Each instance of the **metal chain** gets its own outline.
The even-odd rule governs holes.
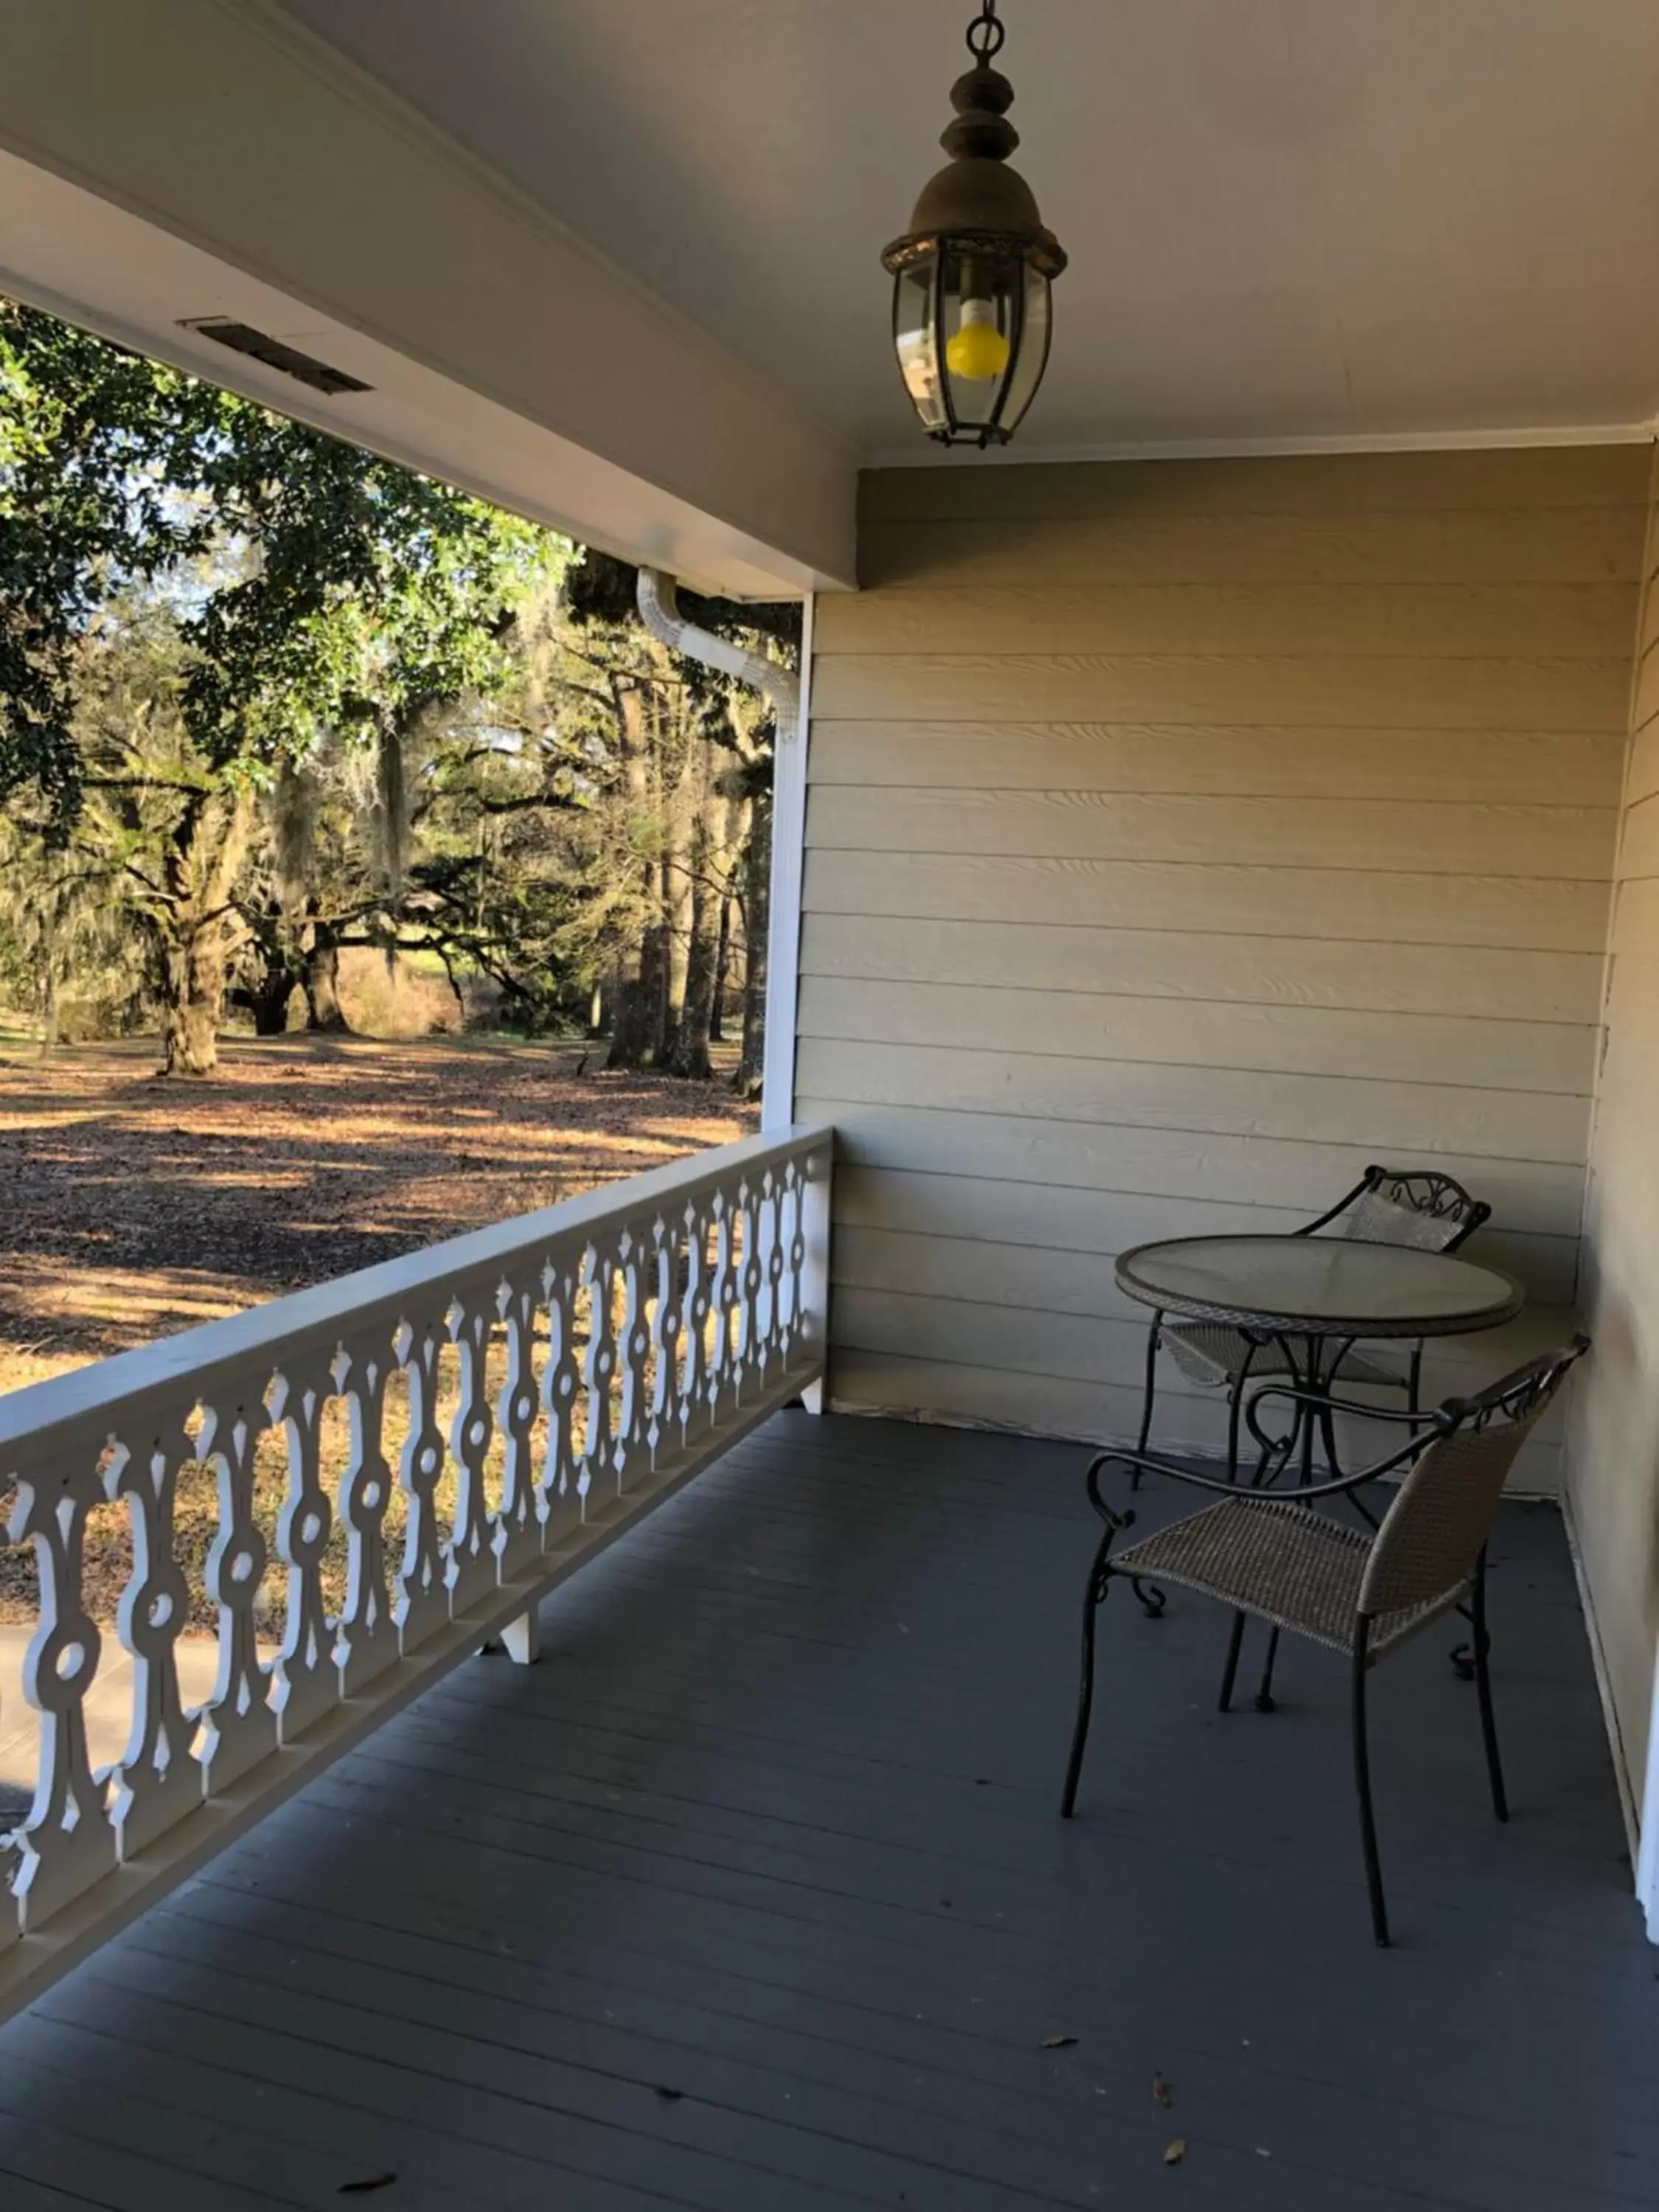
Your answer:
[[[988,66],[1000,52],[1006,38],[1006,27],[996,16],[996,0],[981,0],[981,12],[969,26],[965,34],[966,44],[980,66]]]

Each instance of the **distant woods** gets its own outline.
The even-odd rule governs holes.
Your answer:
[[[711,1041],[741,1035],[740,1089],[760,1074],[774,726],[759,696],[659,647],[634,616],[634,571],[500,511],[27,309],[0,301],[0,1003],[32,1016],[47,1037],[158,1029],[170,1073],[210,1073],[222,1024],[342,1029],[341,955],[357,947],[439,978],[471,1017],[524,1032],[603,1034],[609,1065],[707,1076]],[[799,658],[799,608],[687,600],[699,623],[793,667]]]

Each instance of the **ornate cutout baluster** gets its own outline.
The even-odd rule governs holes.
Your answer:
[[[617,1261],[612,1255],[591,1245],[584,1260],[582,1279],[589,1305],[589,1335],[582,1370],[587,1393],[583,1480],[584,1520],[616,1496],[617,1487],[611,1387],[617,1364],[614,1301]]]
[[[804,1179],[801,1164],[793,1158],[785,1164],[779,1205],[778,1245],[782,1270],[778,1304],[780,1352],[786,1364],[793,1358],[799,1346],[800,1335],[802,1274],[805,1255],[804,1228]]]
[[[88,1763],[84,1701],[98,1667],[102,1639],[85,1606],[82,1587],[84,1534],[88,1513],[104,1497],[105,1451],[95,1439],[84,1437],[55,1447],[50,1462],[20,1468],[18,1493],[9,1525],[11,1540],[34,1541],[40,1572],[40,1618],[26,1654],[22,1680],[25,1698],[41,1716],[37,1789],[29,1814],[15,1838],[18,1856],[13,1884],[23,1932],[30,1932],[116,1866],[116,1836],[106,1817],[104,1786],[94,1779]]]
[[[406,1534],[394,1608],[403,1651],[409,1651],[449,1619],[449,1594],[445,1577],[446,1565],[434,1496],[443,1469],[445,1440],[435,1414],[441,1352],[447,1329],[442,1320],[404,1324],[398,1333],[398,1351],[409,1385],[409,1429],[399,1466],[399,1481],[407,1500]]]
[[[496,1401],[495,1416],[504,1439],[502,1504],[494,1528],[498,1577],[505,1583],[528,1569],[540,1553],[545,1505],[538,1490],[532,1454],[532,1439],[538,1408],[533,1352],[538,1299],[533,1279],[507,1279],[500,1285],[496,1304],[506,1329],[507,1360],[505,1376]]]
[[[785,1273],[783,1243],[784,1191],[781,1176],[769,1167],[763,1176],[758,1209],[757,1257],[763,1277],[757,1304],[757,1328],[760,1374],[769,1377],[782,1362],[784,1334],[781,1292]]]
[[[276,1530],[278,1555],[288,1564],[286,1634],[277,1659],[271,1698],[283,1743],[290,1742],[339,1701],[340,1689],[334,1655],[334,1626],[326,1614],[320,1566],[332,1527],[332,1503],[323,1480],[321,1430],[325,1405],[338,1388],[338,1369],[319,1356],[278,1375],[271,1399],[272,1419],[287,1431],[289,1486]]]
[[[198,1446],[188,1432],[187,1417],[170,1436],[165,1429],[149,1451],[118,1452],[106,1474],[106,1493],[112,1501],[126,1500],[130,1518],[134,1567],[118,1607],[118,1635],[132,1660],[132,1718],[131,1734],[118,1765],[112,1771],[110,1815],[121,1858],[129,1859],[203,1802],[203,1767],[191,1753],[196,1725],[184,1713],[176,1664],[176,1642],[185,1623],[190,1593],[174,1551],[174,1511],[179,1468],[197,1462]]]
[[[736,1401],[735,1357],[732,1339],[732,1316],[739,1299],[738,1277],[739,1265],[733,1253],[733,1209],[725,1193],[716,1190],[709,1207],[714,1244],[714,1255],[709,1288],[710,1310],[713,1318],[712,1344],[708,1356],[705,1395],[711,1425],[718,1426],[734,1407]]]
[[[339,1516],[348,1533],[347,1589],[334,1647],[342,1698],[351,1697],[399,1657],[399,1646],[390,1585],[383,1524],[392,1496],[392,1477],[385,1454],[384,1420],[386,1390],[397,1360],[383,1340],[374,1337],[348,1345],[344,1384],[350,1426],[349,1460],[340,1489]]]
[[[763,1210],[759,1187],[746,1178],[739,1187],[738,1203],[742,1228],[736,1339],[735,1378],[739,1401],[750,1396],[758,1383],[763,1365],[761,1310],[764,1272],[760,1247],[760,1227]]]
[[[623,1491],[637,1480],[648,1461],[647,1432],[649,1413],[647,1365],[653,1343],[647,1314],[647,1247],[638,1229],[624,1228],[618,1240],[617,1269],[622,1283],[623,1310],[617,1336],[617,1358],[621,1387],[611,1452],[618,1492]]]
[[[710,1418],[708,1323],[712,1307],[708,1255],[710,1224],[705,1206],[692,1199],[684,1206],[684,1285],[681,1295],[681,1334],[682,1363],[678,1388],[682,1441],[688,1442],[704,1432]]]
[[[574,1411],[582,1374],[575,1350],[574,1309],[578,1286],[569,1267],[550,1261],[544,1268],[543,1283],[548,1313],[549,1352],[542,1378],[541,1401],[546,1417],[545,1456],[538,1482],[544,1548],[550,1548],[581,1521],[588,1479],[586,1465],[579,1457],[574,1441]]]
[[[207,1589],[219,1612],[217,1674],[213,1694],[201,1716],[203,1730],[198,1749],[207,1795],[222,1794],[277,1748],[279,1723],[270,1700],[270,1674],[257,1656],[255,1607],[266,1571],[269,1550],[253,1515],[254,1460],[258,1437],[267,1426],[262,1377],[237,1391],[228,1386],[217,1393],[197,1447],[201,1456],[216,1468],[219,1526],[205,1567]]]
[[[669,1224],[659,1215],[652,1224],[648,1274],[652,1290],[651,1333],[652,1384],[647,1438],[653,1469],[672,1455],[680,1443],[683,1427],[679,1399],[680,1335],[682,1328],[680,1241]]]
[[[20,1939],[21,1935],[12,1886],[20,1863],[20,1853],[10,1828],[0,1833],[0,1894],[7,1902],[0,1906],[0,1954]],[[16,1717],[4,1704],[0,1702],[0,1731],[15,1723]],[[12,1541],[9,1522],[0,1522],[0,1553],[7,1549]]]
[[[452,1535],[448,1545],[446,1575],[453,1614],[461,1613],[483,1598],[497,1583],[495,1536],[485,1490],[484,1467],[495,1427],[488,1395],[486,1366],[492,1322],[492,1303],[486,1293],[468,1290],[465,1306],[458,1296],[448,1317],[451,1335],[458,1348],[460,1374],[459,1399],[449,1433],[449,1444],[459,1478]]]

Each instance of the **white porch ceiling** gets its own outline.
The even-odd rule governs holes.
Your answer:
[[[0,88],[0,286],[613,549],[729,590],[769,595],[853,581],[856,464],[948,459],[919,436],[891,365],[880,252],[932,167],[970,0],[5,0]],[[1073,259],[1058,289],[1058,342],[1048,381],[1010,456],[1644,437],[1659,408],[1659,12],[1650,0],[1004,0],[1024,166]],[[211,313],[248,321],[363,378],[371,391],[325,399],[189,328]]]
[[[1019,440],[1021,455],[1141,447],[1632,432],[1659,407],[1659,9],[1634,0],[1004,0],[1023,167],[1073,261],[1057,289],[1057,347],[1047,385]],[[876,260],[933,162],[969,0],[283,0],[289,11],[780,383],[867,459],[923,459],[886,347],[886,284]]]

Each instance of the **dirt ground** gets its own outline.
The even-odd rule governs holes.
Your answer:
[[[153,1042],[70,1048],[45,1060],[33,1045],[0,1046],[0,1392],[751,1132],[758,1115],[720,1080],[707,1085],[601,1072],[602,1050],[460,1038],[391,1042],[300,1036],[226,1042],[220,1076],[200,1084],[156,1079]]]
[[[598,1051],[459,1038],[407,1042],[293,1038],[226,1043],[220,1076],[203,1084],[158,1080],[150,1044],[71,1048],[45,1061],[34,1048],[0,1049],[0,1392],[749,1133],[759,1117],[720,1080],[704,1085],[602,1072]],[[219,1520],[215,1476],[205,1464],[181,1468],[175,1491],[175,1552],[191,1591],[186,1626],[198,1635],[216,1626],[204,1570]],[[262,1635],[279,1638],[286,1619],[286,1584],[274,1537],[288,1480],[282,1432],[270,1430],[256,1447],[253,1507],[272,1560],[255,1606]],[[108,1625],[132,1571],[131,1532],[124,1504],[94,1509],[84,1544],[84,1594],[94,1617]],[[33,1622],[39,1608],[37,1559],[27,1546],[0,1549],[0,1625]],[[337,1607],[346,1589],[346,1532],[337,1524],[323,1565],[325,1597]],[[408,1434],[407,1396],[396,1381],[388,1394],[381,1442],[394,1458]],[[438,1379],[438,1417],[446,1427],[459,1395],[455,1353],[446,1346]],[[325,1453],[337,1469],[347,1455],[346,1412],[337,1401],[325,1414]],[[388,1545],[402,1544],[405,1501],[397,1494],[385,1518]],[[505,1373],[506,1344],[492,1340],[485,1363],[493,1395]],[[497,1504],[502,1453],[497,1437],[484,1472],[489,1503]],[[447,1468],[436,1493],[440,1514],[453,1510],[455,1476]],[[12,1502],[0,1468],[0,1522]]]

